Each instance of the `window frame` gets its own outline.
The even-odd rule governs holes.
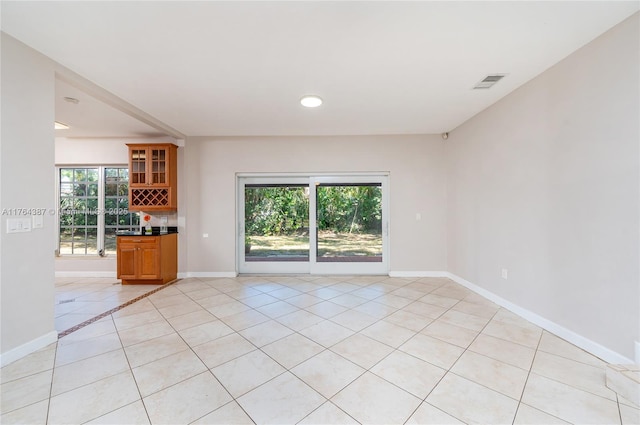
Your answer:
[[[106,252],[106,229],[114,229],[114,225],[106,225],[106,212],[105,207],[107,199],[106,190],[107,178],[106,173],[107,169],[124,169],[128,170],[128,164],[102,164],[98,165],[94,164],[87,165],[79,164],[71,165],[56,165],[55,169],[56,195],[56,205],[58,206],[56,210],[56,248],[55,252],[57,257],[67,257],[90,258],[95,256],[100,257],[105,257],[116,252]],[[97,170],[98,174],[97,185],[98,183],[96,232],[96,252],[87,252],[87,246],[84,253],[65,253],[61,253],[61,201],[63,197],[61,192],[62,186],[61,171],[64,169],[72,169]],[[120,226],[115,227],[121,229],[139,229],[139,223]],[[137,214],[129,210],[127,193],[124,197],[127,201],[127,210],[132,214]],[[123,197],[117,194],[117,185],[115,200]],[[127,178],[127,190],[130,181]],[[94,226],[89,226],[85,225],[87,229]],[[110,196],[111,200],[115,198]]]
[[[255,274],[266,273],[293,273],[317,275],[346,274],[388,274],[390,266],[390,172],[377,172],[297,173],[236,173],[236,224],[237,228],[236,251],[236,272],[241,273]],[[342,184],[347,185],[380,183],[382,190],[381,206],[382,210],[381,224],[382,238],[382,262],[317,262],[317,236],[314,230],[317,226],[317,201],[316,186],[324,184],[331,185]],[[310,254],[308,262],[298,261],[293,262],[279,261],[270,262],[266,261],[246,262],[245,237],[246,232],[245,213],[245,186],[263,184],[271,186],[280,184],[289,186],[296,183],[308,186],[310,191],[309,202]]]

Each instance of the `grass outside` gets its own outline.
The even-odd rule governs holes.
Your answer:
[[[357,233],[337,233],[329,231],[324,231],[318,233],[318,256],[325,257],[350,256],[380,256],[382,252],[382,238],[380,234]],[[245,256],[249,257],[292,256],[309,256],[309,237],[296,235],[280,235],[278,236],[250,236],[251,246],[250,252]]]
[[[67,237],[65,240],[61,240],[59,246],[59,251],[61,255],[68,255],[77,254],[81,255],[85,254],[98,254],[97,239],[88,239],[86,242],[84,238],[79,237],[75,237],[70,240]],[[105,236],[104,247],[105,245],[104,252],[108,255],[116,255],[116,241],[115,236]]]

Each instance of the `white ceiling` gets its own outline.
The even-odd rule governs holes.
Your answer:
[[[70,129],[56,130],[56,137],[77,138],[112,138],[116,139],[129,138],[138,138],[145,139],[162,137],[166,134],[153,127],[115,108],[110,106],[81,90],[57,78],[55,89],[56,94],[55,105],[55,111],[56,121],[68,125]],[[78,103],[68,102],[65,97],[77,99]]]
[[[401,134],[439,133],[449,131],[637,11],[639,1],[441,2],[300,2],[127,1],[83,2],[44,1],[2,1],[2,30],[185,135],[254,135]],[[503,73],[508,75],[490,90],[471,90],[474,85],[490,73]],[[300,96],[310,93],[320,95],[326,102],[317,109],[305,109],[298,104]],[[112,127],[116,123],[89,115],[85,117],[93,135]],[[145,124],[141,128],[113,130],[128,133],[155,132]],[[57,96],[69,96],[73,87],[66,84],[58,85]],[[73,114],[60,105],[59,113]]]

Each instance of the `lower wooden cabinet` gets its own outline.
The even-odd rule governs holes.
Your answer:
[[[122,280],[122,284],[165,284],[177,278],[177,233],[155,236],[117,236],[117,278]]]

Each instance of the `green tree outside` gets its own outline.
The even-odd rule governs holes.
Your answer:
[[[269,236],[292,235],[308,232],[309,191],[307,187],[286,186],[288,187],[246,187],[245,192],[245,231],[248,236]],[[353,186],[339,186],[321,185],[316,188],[318,212],[317,222],[319,231],[332,231],[338,233],[380,233],[382,216],[381,205],[382,190],[380,186]]]

